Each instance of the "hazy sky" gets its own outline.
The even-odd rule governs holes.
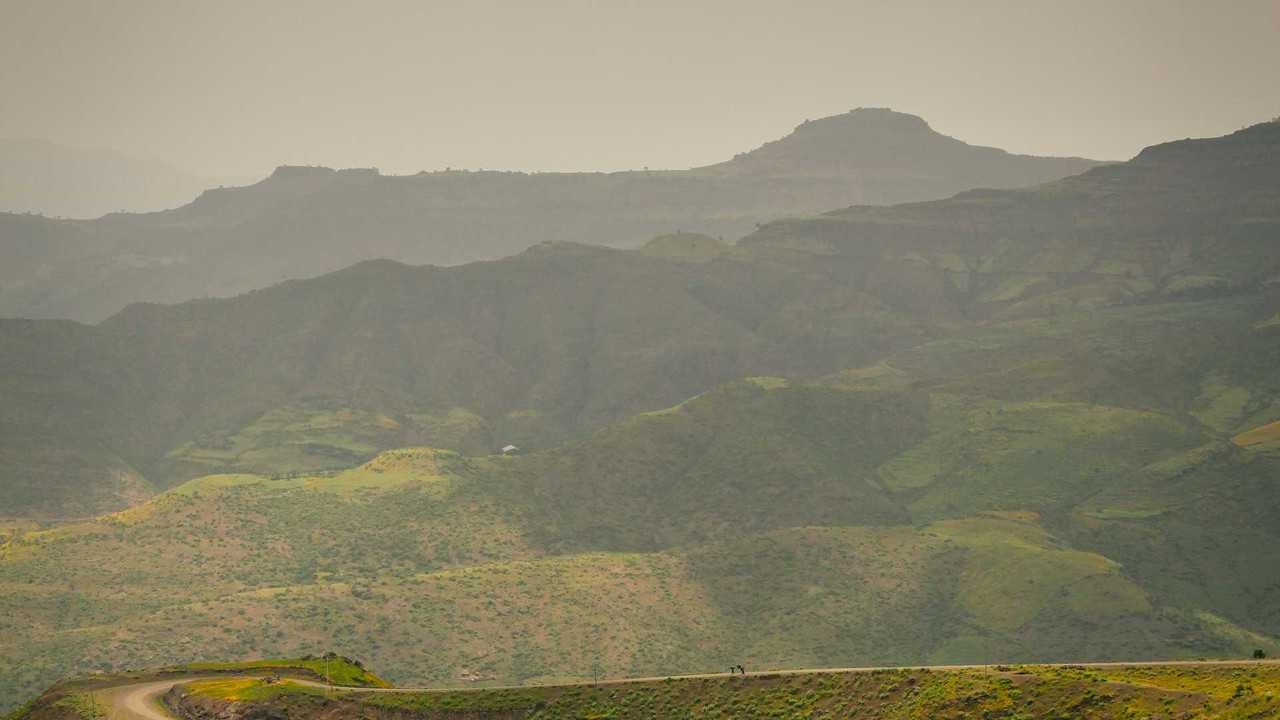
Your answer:
[[[1155,140],[1221,134],[1280,114],[1280,0],[1000,0],[806,2],[802,0],[456,2],[387,0],[292,2],[220,0],[0,0],[0,137],[36,137],[160,158],[204,175],[257,175],[280,163],[377,166],[389,173],[441,168],[594,169],[685,167],[717,161],[789,132],[799,122],[863,106],[886,106],[921,115],[940,131],[973,142],[1029,153],[1125,158]]]

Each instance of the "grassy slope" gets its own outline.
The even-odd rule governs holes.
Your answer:
[[[185,692],[197,702],[213,703],[233,699],[278,712],[282,717],[298,718],[321,712],[342,719],[395,710],[427,718],[458,716],[459,712],[475,718],[618,718],[684,717],[699,719],[750,717],[775,718],[846,718],[877,719],[1003,717],[1012,719],[1093,717],[1099,720],[1144,717],[1200,717],[1209,720],[1268,717],[1280,711],[1280,673],[1274,665],[1169,668],[1157,667],[1110,668],[1022,666],[983,670],[911,670],[858,673],[821,672],[813,674],[706,678],[679,678],[665,681],[425,694],[406,693],[325,700],[316,690],[286,684],[264,685],[255,681],[219,681],[190,684]]]
[[[179,477],[226,473],[288,474],[348,467],[362,463],[384,449],[422,444],[484,454],[493,448],[491,430],[484,419],[462,408],[453,408],[440,413],[408,413],[395,416],[343,407],[339,404],[313,403],[274,408],[243,428],[223,433],[212,432],[172,450],[166,456],[165,475]]]
[[[875,480],[875,467],[925,434],[925,398],[912,393],[822,387],[764,378],[721,386],[669,410],[642,415],[596,433],[589,440],[531,456],[475,465],[480,484],[508,506],[524,507],[531,517],[528,531],[549,547],[649,550],[773,528],[801,525],[889,524],[905,522],[908,516]]]
[[[333,654],[322,656],[310,656],[291,658],[275,658],[245,661],[203,661],[188,663],[165,670],[230,672],[266,670],[278,671],[286,676],[292,671],[300,670],[312,677],[321,678],[335,685],[355,687],[390,687],[390,683],[365,668],[357,661]]]
[[[170,307],[136,306],[98,327],[30,321],[0,321],[0,421],[5,437],[33,436],[69,454],[111,451],[160,488],[209,472],[291,472],[357,462],[375,450],[423,443],[483,454],[510,442],[528,448],[551,447],[642,411],[657,409],[744,375],[826,373],[916,341],[932,324],[910,319],[859,289],[859,277],[834,271],[818,258],[793,258],[785,262],[735,255],[697,264],[638,253],[560,244],[534,248],[516,257],[455,268],[409,267],[387,262],[369,262],[317,279],[287,283],[236,298]],[[55,512],[94,479],[63,472],[25,440],[3,448],[8,464],[0,467],[0,495],[12,512]],[[67,492],[39,494],[19,469],[48,468],[40,477],[59,479]]]
[[[1278,650],[1266,612],[1265,589],[1276,578],[1265,551],[1265,515],[1240,524],[1258,534],[1248,579],[1211,569],[1224,558],[1249,558],[1244,547],[1195,545],[1211,529],[1196,521],[1193,504],[1206,488],[1258,514],[1257,489],[1227,482],[1241,462],[1273,462],[1244,450],[1233,451],[1221,476],[1197,465],[1177,483],[1163,482],[1156,466],[1192,456],[1206,439],[1164,415],[1066,402],[993,404],[915,388],[909,375],[881,367],[841,374],[818,384],[758,379],[716,389],[664,412],[647,414],[555,452],[484,459],[425,449],[388,452],[349,472],[275,480],[244,474],[193,480],[139,507],[95,520],[22,535],[5,547],[0,569],[6,641],[0,648],[7,686],[31,690],[77,668],[148,665],[203,656],[296,655],[331,646],[371,660],[399,681],[450,684],[466,680],[506,682],[715,669],[740,660],[751,667],[1214,655]],[[1012,496],[985,477],[1022,478],[1047,451],[1051,475],[1037,495]],[[955,459],[945,450],[959,433],[982,467],[917,473]],[[1141,465],[1133,440],[1163,443],[1174,459]],[[1161,487],[1165,504],[1138,512],[1133,496],[1156,501]],[[1065,474],[1058,467],[1085,464],[1107,473]]]

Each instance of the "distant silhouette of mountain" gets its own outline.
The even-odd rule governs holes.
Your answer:
[[[95,322],[136,301],[174,302],[204,296],[229,296],[291,278],[315,276],[367,259],[388,258],[410,263],[448,265],[507,256],[544,241],[566,241],[630,248],[662,233],[691,232],[732,240],[775,218],[815,213],[852,204],[905,202],[941,198],[973,187],[1015,187],[1075,174],[1097,164],[1091,160],[1025,157],[973,146],[935,133],[918,117],[884,110],[859,110],[799,126],[790,136],[723,164],[686,171],[598,173],[538,173],[445,171],[388,177],[372,169],[282,167],[255,185],[206,191],[186,206],[159,213],[108,216],[94,221],[62,221],[0,214],[0,316],[61,317]]]
[[[1031,185],[1080,173],[1098,164],[1082,158],[1039,157],[1013,154],[995,148],[974,146],[936,132],[921,117],[882,108],[860,108],[844,114],[803,123],[789,135],[725,162],[699,170],[726,176],[864,178],[864,195],[850,204],[889,204],[924,199],[925,194],[941,198],[971,188],[1007,188]]]

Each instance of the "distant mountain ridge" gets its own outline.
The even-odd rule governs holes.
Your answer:
[[[788,137],[721,165],[682,171],[636,171],[613,173],[526,173],[483,171],[442,171],[387,177],[372,169],[282,167],[253,186],[208,190],[187,205],[161,213],[112,215],[91,221],[62,221],[0,213],[0,317],[63,317],[96,322],[134,301],[175,302],[204,296],[231,296],[287,279],[319,275],[363,260],[383,257],[414,264],[452,265],[506,256],[548,240],[632,248],[656,235],[688,231],[733,240],[770,220],[855,205],[939,199],[973,187],[1012,187],[1052,180],[1091,168],[1096,162],[1072,158],[1031,158],[968,145],[933,132],[916,116],[882,110],[860,110],[803,125]],[[900,152],[905,164],[896,165],[882,151]]]
[[[936,183],[938,188],[962,186],[975,173],[986,181],[969,187],[1003,188],[1033,185],[1053,176],[1075,175],[1099,164],[1095,161],[1077,157],[1042,157],[1012,154],[1000,149],[972,145],[934,131],[923,118],[883,108],[858,108],[847,113],[805,122],[788,135],[725,162],[697,169],[701,171],[733,176],[754,175],[828,177],[863,176],[885,180],[893,178],[904,184],[910,181]],[[890,204],[909,200],[868,197],[856,202],[860,204]]]
[[[301,417],[321,416],[333,407],[414,417],[393,434],[374,429],[355,455],[412,441],[491,449],[497,439],[544,447],[639,412],[674,403],[713,385],[749,375],[812,376],[852,367],[992,323],[1040,319],[1110,307],[1271,292],[1280,267],[1273,237],[1280,213],[1280,125],[1266,124],[1217,140],[1177,144],[1037,189],[973,191],[945,200],[888,207],[857,207],[821,216],[769,223],[734,248],[691,234],[664,237],[635,252],[555,242],[503,260],[443,268],[371,260],[316,279],[288,282],[231,299],[193,301],[178,305],[135,304],[95,327],[52,321],[0,321],[0,366],[10,379],[0,409],[11,462],[5,464],[10,507],[49,507],[93,497],[82,488],[111,467],[118,497],[135,497],[143,477],[162,486],[208,469],[191,458],[210,453],[179,450],[186,442],[249,447],[256,441],[240,432],[274,409]],[[1045,375],[1043,383],[1067,382],[1075,400],[1104,395],[1143,407],[1181,407],[1195,402],[1199,389],[1173,374],[1162,384],[1131,377],[1132,369],[1107,365],[1082,390],[1075,375]],[[336,173],[348,187],[373,187],[387,180],[369,172],[284,171],[270,183],[304,183]],[[1257,341],[1249,324],[1275,316],[1275,308],[1182,341],[1207,353],[1229,330]],[[1081,358],[1077,368],[1105,362],[1104,356]],[[967,364],[928,371],[957,373]]]
[[[1149,295],[1199,294],[1245,290],[1280,279],[1280,258],[1275,251],[1280,217],[1280,121],[1258,124],[1219,138],[1176,141],[1148,147],[1129,162],[1108,165],[1033,188],[967,191],[945,200],[886,207],[855,206],[809,218],[786,219],[767,224],[742,241],[743,246],[787,248],[849,256],[900,273],[910,266],[933,269],[958,293],[979,304],[997,297],[1018,302],[988,306],[1006,313],[1042,313],[1051,305],[1078,304],[1086,287],[1091,298],[1134,299]]]

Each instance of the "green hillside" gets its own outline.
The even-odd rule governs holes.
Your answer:
[[[841,277],[823,274],[819,259],[778,263],[737,256],[699,264],[586,246],[550,245],[505,260],[445,269],[373,261],[315,280],[285,284],[234,299],[172,306],[136,306],[98,326],[0,320],[0,366],[6,368],[0,421],[71,453],[111,451],[160,489],[209,472],[286,472],[354,464],[380,449],[422,444],[484,454],[510,443],[526,448],[548,448],[635,413],[668,406],[723,382],[750,375],[814,375],[868,362],[878,354],[916,342],[930,330],[883,307],[868,317],[856,309],[881,306]],[[99,478],[62,474],[58,456],[18,443],[0,472],[0,501],[14,512],[66,517],[74,480],[101,485]],[[29,476],[50,477],[68,486],[66,494],[38,492]],[[809,302],[814,292],[849,311],[831,316]]]
[[[1272,374],[1280,264],[1268,239],[1280,222],[1280,124],[1264,123],[1223,138],[1156,145],[1133,160],[1028,190],[975,190],[947,200],[886,207],[856,207],[823,216],[771,222],[733,248],[691,232],[661,237],[635,252],[552,242],[502,260],[445,268],[370,261],[313,280],[292,281],[230,299],[130,307],[98,325],[22,320],[0,320],[0,419],[6,463],[0,466],[0,503],[9,514],[63,517],[122,507],[137,497],[134,488],[164,488],[208,472],[291,472],[356,464],[382,449],[422,443],[482,455],[504,445],[547,449],[639,412],[658,409],[726,382],[749,376],[812,377],[884,361],[924,379],[950,376],[989,381],[982,394],[1017,393],[1025,399],[1061,399],[1192,414],[1218,431],[1242,431],[1280,418]],[[826,131],[810,127],[800,146],[821,148]],[[1226,341],[1249,349],[1233,358],[1216,352]],[[367,178],[340,182],[343,188],[384,186]],[[327,180],[288,176],[289,182],[326,186]]]
[[[429,448],[389,451],[350,471],[300,476],[218,475],[190,481],[128,511],[14,537],[0,559],[5,641],[0,647],[5,686],[29,693],[72,671],[182,662],[206,656],[297,656],[328,646],[368,659],[405,684],[505,683],[714,670],[733,660],[768,667],[1220,656],[1280,651],[1280,622],[1264,599],[1280,574],[1272,529],[1279,514],[1266,486],[1221,480],[1244,468],[1269,481],[1280,469],[1270,457],[1236,449],[1164,486],[1166,506],[1136,512],[1125,487],[1145,497],[1161,466],[1199,458],[1208,436],[1168,415],[1071,403],[1009,403],[924,390],[875,368],[812,382],[759,378],[720,387],[663,411],[643,414],[564,447],[525,455],[474,457]],[[1207,488],[1251,518],[1238,526],[1253,542],[1193,546],[1196,537],[1234,537],[1194,510]],[[964,453],[949,452],[959,433],[969,433]],[[986,478],[1001,478],[1026,492],[1010,493]],[[1086,473],[1063,472],[1088,458]]]
[[[838,718],[858,720],[998,718],[1093,718],[1097,720],[1178,717],[1230,720],[1271,717],[1277,712],[1280,672],[1274,662],[1234,662],[1177,666],[1155,665],[1091,666],[1007,665],[967,668],[873,670],[869,671],[826,670],[740,675],[683,676],[634,680],[602,679],[598,682],[480,690],[366,692],[326,689],[297,682],[295,674],[277,678],[250,675],[259,663],[239,663],[246,674],[223,678],[186,680],[165,697],[166,704],[184,717],[217,717],[231,713],[291,720],[319,717],[347,720],[374,717],[421,718],[425,720],[465,717],[477,720],[545,720],[568,718]],[[76,679],[59,683],[12,716],[12,720],[64,720],[80,707],[112,710],[122,684],[163,677],[163,673],[140,671],[127,676]]]
[[[291,676],[300,676],[340,686],[386,688],[392,685],[368,670],[358,661],[332,653],[317,656],[308,656],[296,658],[275,658],[245,661],[204,661],[189,663],[165,669],[161,672],[190,672],[197,673],[207,671],[226,673],[269,671]]]
[[[675,678],[659,681],[506,690],[440,693],[346,694],[326,700],[318,690],[287,683],[268,685],[253,680],[196,682],[185,687],[181,706],[206,711],[226,706],[233,699],[291,718],[320,713],[340,719],[394,709],[415,717],[440,718],[463,713],[475,718],[620,718],[685,717],[701,719],[755,717],[767,718],[944,719],[980,717],[1037,718],[1089,717],[1101,720],[1140,717],[1198,717],[1216,719],[1268,717],[1276,713],[1280,674],[1271,664],[1254,666],[1158,667],[1133,666],[1120,668],[1020,666],[967,670],[906,670],[853,673],[839,672],[704,678]]]
[[[855,206],[820,216],[771,222],[741,242],[748,247],[780,247],[860,259],[867,271],[951,298],[971,317],[1021,318],[1051,316],[1058,312],[1161,299],[1207,297],[1256,290],[1280,279],[1280,260],[1274,252],[1274,235],[1280,227],[1280,162],[1280,121],[1258,124],[1224,137],[1182,141],[1149,147],[1129,162],[1100,166],[1075,176],[1023,190],[969,190],[947,200],[882,207]]]

